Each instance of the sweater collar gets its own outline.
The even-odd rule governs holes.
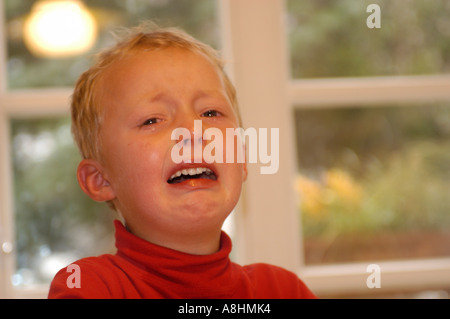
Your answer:
[[[134,235],[125,228],[120,221],[116,220],[115,222],[117,255],[127,260],[137,268],[143,280],[154,283],[158,282],[169,290],[174,292],[178,292],[183,296],[187,295],[191,298],[204,297],[211,291],[216,296],[221,294],[228,295],[237,288],[238,280],[236,280],[238,275],[229,257],[232,247],[231,240],[227,234],[222,231],[220,241],[220,249],[215,253],[208,255],[194,255],[181,252],[154,244],[144,240]]]

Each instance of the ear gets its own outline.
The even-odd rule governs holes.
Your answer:
[[[77,178],[80,186],[83,191],[91,198],[96,201],[102,202],[111,200],[115,198],[115,194],[109,182],[103,174],[103,169],[100,163],[94,160],[90,159],[85,159],[80,162],[77,171]]]

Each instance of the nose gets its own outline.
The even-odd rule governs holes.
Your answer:
[[[180,120],[177,126],[185,131],[187,130],[190,134],[185,134],[178,139],[178,142],[183,141],[183,143],[189,143],[193,141],[196,143],[203,143],[203,133],[204,131],[201,119],[200,119],[193,114],[180,114]]]
[[[203,128],[202,121],[194,116],[185,114],[180,115],[180,120],[176,124],[176,128],[172,132],[171,140],[175,140],[175,145],[171,152],[172,156],[174,151],[177,159],[173,161],[179,163],[179,161],[192,163],[193,162],[198,163],[203,161],[203,150],[205,141],[203,138]]]
[[[176,143],[182,142],[182,144],[186,146],[191,145],[191,147],[195,147],[196,145],[201,146],[206,142],[203,138],[203,134],[205,129],[202,123],[201,117],[196,116],[195,112],[180,112],[178,115],[179,119],[176,124],[176,130],[183,133],[178,135]]]
[[[194,132],[196,131],[190,131],[190,133],[188,136],[182,135],[180,135],[178,140],[177,143],[182,141],[183,145],[189,145],[193,142],[194,143],[202,144],[203,142],[203,138],[202,133],[200,136],[196,136],[199,135]]]

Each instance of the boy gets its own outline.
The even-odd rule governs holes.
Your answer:
[[[195,134],[193,121],[201,121],[203,131],[209,128],[219,129],[226,137],[226,128],[239,128],[240,122],[235,91],[214,50],[179,30],[171,29],[146,30],[138,27],[115,46],[101,54],[96,64],[81,75],[74,92],[72,102],[72,131],[83,158],[77,170],[77,177],[82,190],[94,200],[107,202],[120,214],[125,224],[115,220],[117,254],[82,259],[57,273],[50,287],[49,298],[315,298],[313,294],[296,275],[281,268],[265,264],[255,264],[242,267],[230,261],[231,240],[221,229],[223,222],[237,203],[247,172],[245,163],[207,160],[206,155],[191,151],[180,164],[171,157],[173,146],[182,144],[204,149],[210,142]],[[74,264],[79,270],[79,284],[74,286],[69,284]],[[174,137],[173,132],[182,127],[191,134]]]

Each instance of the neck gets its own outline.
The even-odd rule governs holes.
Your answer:
[[[220,229],[206,233],[197,234],[199,233],[187,233],[168,234],[167,232],[161,233],[157,233],[153,231],[149,234],[136,232],[132,230],[127,226],[127,230],[137,236],[153,244],[188,254],[195,255],[209,255],[217,252],[220,248],[221,229]]]

